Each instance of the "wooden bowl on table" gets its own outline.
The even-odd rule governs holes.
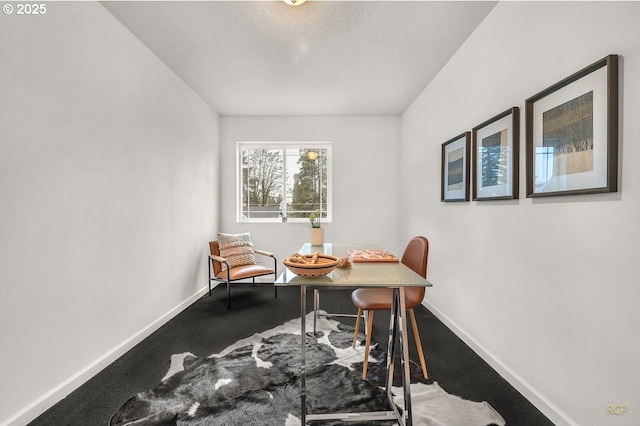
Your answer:
[[[308,277],[314,277],[323,276],[331,272],[335,268],[338,263],[338,257],[322,254],[302,254],[295,257],[302,258],[308,263],[302,263],[295,261],[293,257],[289,257],[282,260],[283,264],[292,272],[298,275]],[[316,262],[312,263],[313,256],[317,256]]]

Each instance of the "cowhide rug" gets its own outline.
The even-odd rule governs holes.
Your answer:
[[[294,319],[282,325],[239,341],[219,353],[203,358],[187,353],[172,355],[170,369],[155,389],[137,394],[126,402],[111,418],[109,426],[140,425],[164,425],[196,426],[213,425],[259,425],[290,426],[299,425],[300,401],[299,377],[300,363],[300,319]],[[364,345],[352,348],[353,328],[319,316],[317,337],[307,333],[307,413],[386,411],[388,406],[383,387],[385,371],[384,353],[372,349],[367,382],[361,379]],[[447,393],[436,383],[425,384],[418,365],[412,363],[412,380],[411,389],[414,425],[434,426],[439,425],[453,426],[504,425],[505,421],[489,404],[467,401]],[[401,387],[394,390],[398,403],[402,402]],[[311,330],[313,317],[311,312],[307,317],[307,329]],[[376,425],[393,425],[395,422],[376,422]],[[339,422],[324,422],[325,426],[343,424]]]

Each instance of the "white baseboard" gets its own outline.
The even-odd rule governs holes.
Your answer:
[[[470,336],[453,321],[432,304],[426,301],[423,304],[440,320],[449,328],[477,354],[493,368],[509,383],[555,424],[558,425],[577,426],[577,423],[539,392],[520,376],[503,363],[499,358],[486,349]]]
[[[72,376],[0,424],[0,426],[25,426],[90,379],[135,346],[193,303],[199,298],[208,292],[208,288],[204,287],[193,295],[164,314],[134,335],[109,351],[89,365]]]

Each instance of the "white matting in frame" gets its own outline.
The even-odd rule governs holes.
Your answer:
[[[527,101],[527,197],[578,194],[598,192],[615,192],[617,188],[617,56],[610,55]]]

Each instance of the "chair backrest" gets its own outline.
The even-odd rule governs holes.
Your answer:
[[[418,236],[411,239],[406,248],[402,257],[401,262],[426,279],[429,247],[429,241],[424,237]],[[405,299],[410,306],[419,305],[424,298],[426,291],[426,287],[407,287],[405,290]]]
[[[424,237],[418,236],[411,239],[406,248],[402,257],[401,262],[426,279],[427,273],[427,266],[429,247],[429,241]]]
[[[220,251],[218,241],[211,241],[210,243],[209,241],[211,255],[220,256]],[[214,275],[217,275],[221,270],[221,266],[220,262],[216,262],[212,260],[211,260],[213,267]]]

